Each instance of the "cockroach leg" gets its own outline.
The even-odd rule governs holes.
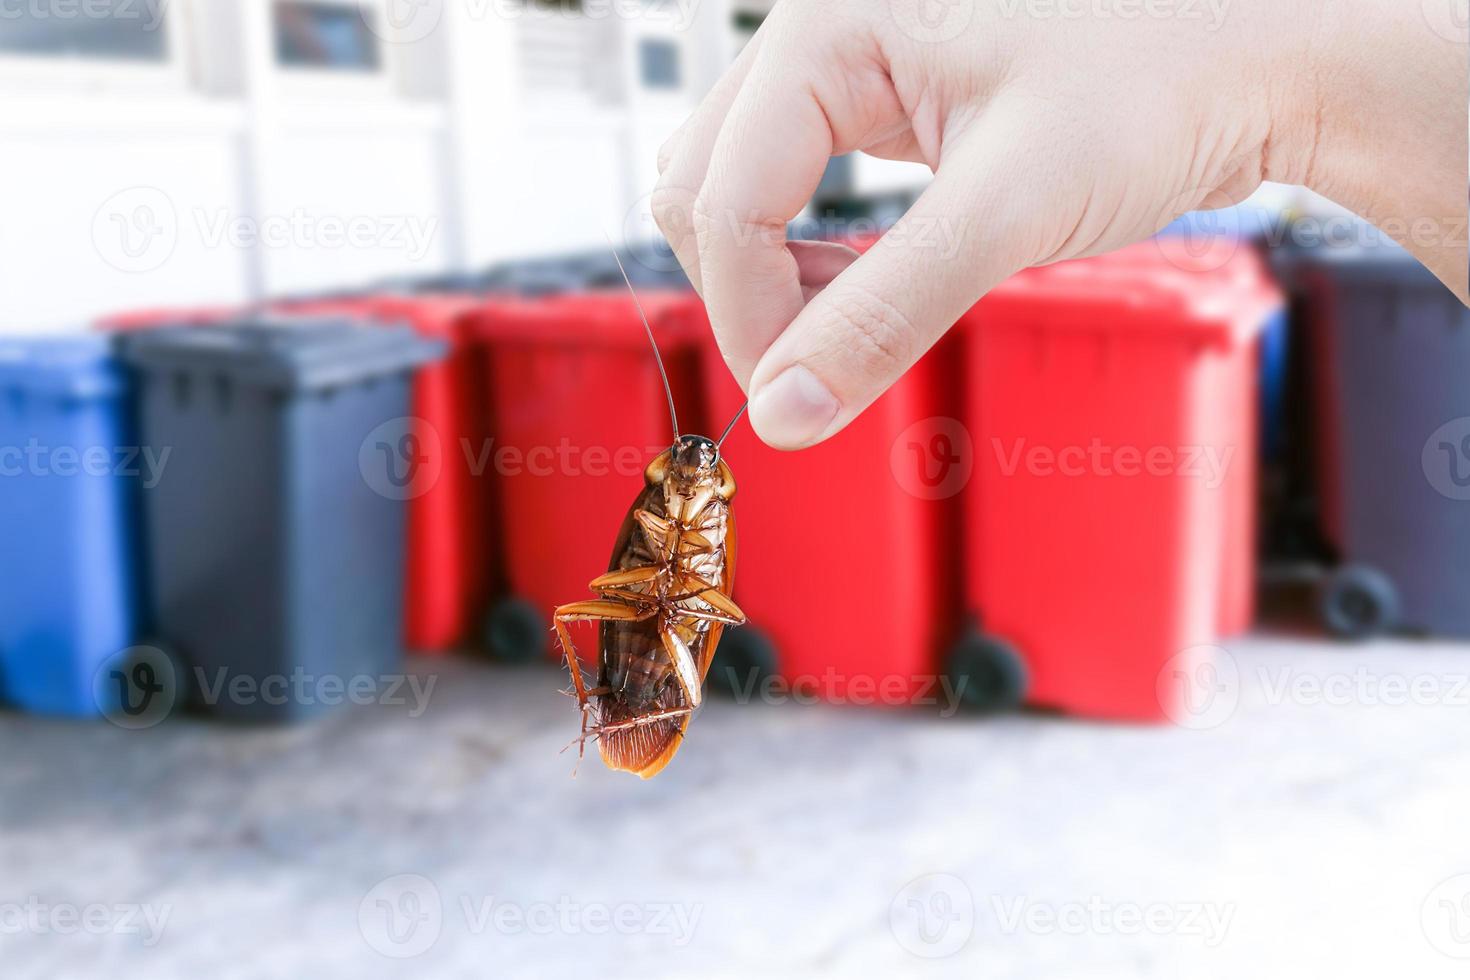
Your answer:
[[[730,597],[716,589],[712,589],[700,593],[697,599],[706,603],[730,619],[734,625],[743,625],[746,621],[746,616]]]
[[[731,626],[739,626],[744,625],[746,619],[730,617],[721,613],[686,609],[680,608],[673,614],[680,619],[702,622],[713,622]]]
[[[639,592],[628,589],[614,588],[605,588],[599,590],[604,597],[624,600],[637,603],[646,603],[652,601],[656,598],[647,593]]]
[[[554,619],[559,623],[586,621],[638,622],[651,618],[657,611],[655,607],[641,608],[624,603],[605,600],[585,600],[560,606],[554,613]]]
[[[643,530],[650,544],[656,548],[663,548],[671,527],[671,522],[664,518],[659,517],[644,509],[635,510],[635,518]]]
[[[563,605],[556,610],[553,617],[554,626],[566,657],[582,716],[582,730],[585,737],[590,700],[581,671],[580,663],[566,623],[578,621],[610,621],[633,622],[645,620],[652,617],[658,611],[653,608],[643,610],[625,603],[606,600],[590,600]]]
[[[681,555],[705,554],[712,553],[715,549],[715,545],[698,530],[685,530],[680,537],[679,547]]]
[[[605,574],[593,580],[589,585],[590,590],[596,592],[603,592],[613,588],[636,584],[651,581],[657,578],[663,570],[659,565],[645,565]]]
[[[684,572],[677,576],[677,587],[682,590],[688,590],[680,595],[669,597],[669,601],[685,601],[689,599],[698,599],[735,621],[733,625],[742,625],[746,620],[744,613],[730,598],[719,591],[718,587],[691,572]]]
[[[611,693],[613,689],[605,686],[595,688],[587,689],[586,694],[588,699],[599,697]],[[571,689],[558,691],[562,694],[569,697],[577,697],[577,692]]]
[[[584,727],[580,735],[565,746],[560,752],[564,752],[574,744],[579,745],[579,764],[585,753],[585,742],[590,737],[599,738],[604,735],[640,727],[666,720],[683,717],[692,713],[692,708],[682,708],[663,711],[637,717],[625,722],[588,729]],[[682,741],[684,733],[679,731],[678,736]]]
[[[700,705],[702,698],[701,682],[697,663],[688,646],[673,628],[665,627],[659,631],[660,640],[674,668],[674,676],[691,708],[696,708]]]
[[[685,591],[692,596],[707,591],[714,590],[718,588],[715,584],[706,580],[693,571],[679,571],[676,580],[676,588],[681,591]]]
[[[609,600],[588,600],[560,606],[554,613],[554,626],[562,646],[577,694],[579,705],[585,710],[588,704],[588,697],[575,648],[566,624],[579,621],[639,622],[650,618],[657,612],[656,608],[641,609],[628,603]]]
[[[586,735],[591,736],[598,736],[636,728],[666,720],[677,718],[692,714],[693,708],[680,708],[656,712],[634,718],[628,721],[604,726],[600,726],[587,730]]]

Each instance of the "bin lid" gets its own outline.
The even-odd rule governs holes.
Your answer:
[[[625,288],[537,299],[511,298],[487,302],[469,326],[470,334],[483,343],[526,343],[551,346],[588,346],[648,349],[648,342],[633,299]],[[675,348],[688,343],[701,318],[695,314],[703,309],[696,295],[692,292],[639,290],[637,298],[661,347]]]
[[[1337,279],[1357,282],[1408,285],[1430,285],[1445,289],[1434,274],[1409,252],[1382,233],[1364,225],[1363,233],[1345,236],[1351,240],[1344,242],[1289,246],[1284,249],[1283,262],[1287,267],[1318,269]]]
[[[169,326],[192,325],[203,325],[220,321],[238,314],[238,308],[218,307],[199,307],[195,308],[167,308],[136,310],[107,316],[93,322],[93,328],[101,332],[116,333]]]
[[[453,346],[460,340],[463,324],[484,306],[484,301],[476,297],[458,294],[422,294],[414,296],[385,296],[378,299],[372,312],[379,322],[393,322],[411,325],[422,335],[444,340]]]
[[[89,334],[72,336],[0,337],[0,390],[15,391],[46,397],[74,399],[108,398],[120,395],[126,390],[126,376],[114,356],[111,338]]]
[[[623,287],[619,261],[636,288],[656,290],[690,290],[689,281],[667,246],[653,241],[631,243],[618,251],[616,259],[611,250],[601,249],[558,256],[508,261],[492,267],[479,275],[459,277],[455,285],[475,291],[510,293],[532,296],[546,296]]]
[[[1100,257],[1028,270],[995,287],[974,310],[981,322],[1036,328],[1116,334],[1121,338],[1160,337],[1228,348],[1249,343],[1266,328],[1285,301],[1277,288],[1263,279],[1204,276],[1167,266],[1150,268]]]
[[[136,366],[224,374],[243,383],[293,391],[343,386],[407,370],[442,358],[447,348],[442,342],[420,336],[408,326],[388,326],[366,329],[350,318],[335,316],[307,317],[267,316],[206,327],[169,327],[123,338],[122,356]]]

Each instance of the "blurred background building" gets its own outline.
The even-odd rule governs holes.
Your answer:
[[[13,4],[0,22],[0,136],[7,178],[0,193],[0,285],[6,297],[0,327],[72,325],[103,312],[145,304],[223,304],[362,283],[370,279],[478,267],[502,259],[603,244],[604,229],[651,235],[645,196],[656,178],[656,152],[759,24],[769,0],[311,0],[89,0],[64,16],[57,5]]]

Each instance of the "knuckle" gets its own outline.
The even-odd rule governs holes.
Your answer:
[[[680,134],[676,133],[663,142],[658,151],[656,159],[657,171],[660,177],[664,176],[671,165],[679,139]]]
[[[918,330],[910,317],[895,305],[865,287],[853,287],[834,305],[835,327],[841,334],[840,343],[853,349],[860,362],[873,373],[879,374],[900,372],[908,367],[917,356]]]
[[[788,237],[788,222],[783,218],[766,214],[754,209],[742,211],[726,203],[719,203],[706,191],[702,190],[694,199],[691,217],[699,241],[707,243],[720,237],[733,246],[757,248],[784,245]]]
[[[650,206],[655,222],[663,233],[670,238],[677,234],[681,237],[687,233],[689,228],[689,213],[694,202],[692,194],[686,189],[676,186],[661,178],[655,186],[649,200]]]

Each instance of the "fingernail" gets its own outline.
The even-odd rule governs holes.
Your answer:
[[[839,402],[826,386],[804,366],[794,365],[760,388],[751,399],[750,410],[752,424],[760,438],[769,445],[783,449],[802,448],[815,442],[823,435],[839,411]]]

